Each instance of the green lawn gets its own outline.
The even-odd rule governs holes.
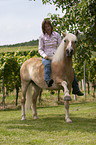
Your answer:
[[[20,106],[16,106],[18,107],[14,109],[6,109],[5,111],[1,110],[0,113],[0,144],[3,145],[17,145],[15,144],[22,145],[27,145],[25,144],[32,145],[95,145],[96,143],[96,101],[81,103],[74,103],[70,104],[70,118],[72,119],[73,123],[66,123],[64,118],[65,116],[65,112],[64,105],[60,105],[56,104],[56,96],[54,99],[54,94],[51,98],[47,96],[45,96],[45,93],[42,95],[46,97],[47,97],[48,101],[49,102],[53,104],[46,105],[42,104],[45,102],[42,96],[42,102],[44,102],[40,105],[36,105],[38,106],[37,110],[39,119],[35,120],[32,119],[32,112],[30,111],[26,116],[27,120],[25,121],[21,121],[21,111]],[[52,103],[55,102],[54,104]]]

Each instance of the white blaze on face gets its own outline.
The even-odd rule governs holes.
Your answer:
[[[67,49],[70,49],[68,50],[72,49],[72,42],[70,40],[67,46]]]

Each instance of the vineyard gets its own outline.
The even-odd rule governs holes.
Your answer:
[[[16,52],[16,49],[17,47],[10,48],[8,47],[0,49],[1,53],[0,54],[0,91],[2,95],[3,93],[3,103],[4,101],[5,96],[9,94],[9,92],[12,92],[15,88],[16,90],[16,94],[17,94],[16,96],[18,100],[18,93],[21,86],[20,77],[20,68],[23,63],[23,62],[32,57],[38,56],[39,57],[38,51],[36,46],[35,45],[33,50],[32,46],[30,49],[26,47],[26,51],[24,50],[24,46],[19,48],[18,48]],[[6,52],[5,50],[6,48]]]
[[[40,57],[39,53],[38,52],[38,48],[35,44],[35,46],[28,46],[10,47],[1,47],[0,52],[0,91],[3,97],[2,96],[3,106],[5,103],[5,95],[6,97],[9,93],[14,91],[15,88],[16,90],[16,104],[17,106],[18,94],[21,87],[20,76],[20,68],[23,63],[28,59],[32,57]],[[91,55],[93,56],[88,60],[90,61],[85,61],[86,70],[85,73],[85,77],[87,86],[88,94],[90,94],[90,90],[92,93],[94,98],[95,96],[95,85],[96,72],[95,67],[96,63],[96,59],[95,55]],[[74,62],[73,65],[78,81],[81,81],[84,77],[84,65],[82,63],[78,63],[78,59],[77,61],[74,55],[73,62]],[[90,85],[91,83],[91,87]]]

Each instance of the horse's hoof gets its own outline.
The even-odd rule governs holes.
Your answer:
[[[65,96],[64,99],[64,101],[71,101],[72,100],[70,96]]]
[[[38,116],[34,116],[33,119],[38,119]]]
[[[66,121],[68,123],[72,123],[72,120],[69,118],[67,118]]]

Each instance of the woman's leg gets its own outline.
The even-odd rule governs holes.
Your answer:
[[[73,90],[72,93],[77,95],[80,96],[84,95],[80,90],[78,84],[75,74],[75,72],[73,68],[74,74],[74,79],[72,85]]]
[[[45,81],[48,81],[50,79],[51,69],[51,60],[47,60],[43,58],[42,57],[42,62],[44,66],[45,77]]]
[[[53,83],[53,81],[50,77],[51,71],[51,60],[47,60],[43,58],[42,57],[42,62],[44,66],[45,80],[49,88],[50,87],[51,87]]]

